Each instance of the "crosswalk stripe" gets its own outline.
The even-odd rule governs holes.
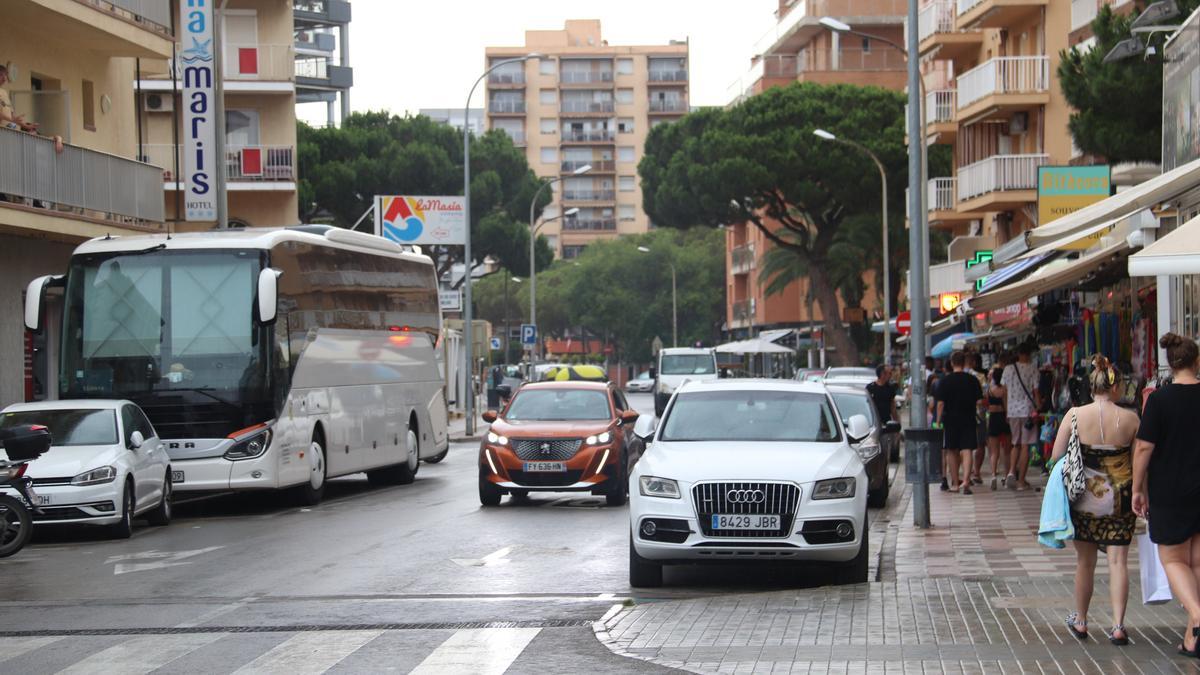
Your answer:
[[[429,675],[449,673],[469,673],[481,675],[504,673],[541,630],[540,628],[485,628],[459,630],[425,658],[409,675]]]
[[[126,641],[98,652],[61,671],[59,675],[107,675],[113,673],[128,675],[151,672],[197,649],[225,637],[225,633],[143,636]]]
[[[61,640],[62,636],[48,636],[44,637],[10,637],[0,638],[0,662],[16,658],[34,650]]]
[[[318,675],[324,672],[381,634],[383,630],[348,630],[344,631],[324,631],[298,634],[283,642],[235,672],[244,674]]]

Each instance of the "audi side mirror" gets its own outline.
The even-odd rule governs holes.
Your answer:
[[[657,418],[652,415],[640,415],[634,425],[634,434],[648,444],[653,438],[657,429]]]
[[[861,442],[869,436],[871,432],[870,424],[866,416],[860,414],[851,416],[846,425],[847,434],[851,443],[856,444]]]

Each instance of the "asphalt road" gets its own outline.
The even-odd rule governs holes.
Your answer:
[[[423,464],[414,485],[377,488],[360,475],[331,481],[325,502],[313,508],[294,508],[278,495],[236,495],[179,503],[174,523],[165,528],[139,527],[131,540],[111,541],[87,529],[41,528],[29,548],[0,563],[0,672],[54,672],[109,652],[132,653],[129,634],[153,637],[149,643],[166,655],[122,668],[129,673],[164,667],[173,672],[229,672],[276,652],[280,658],[295,650],[295,640],[333,640],[345,648],[370,637],[328,668],[362,659],[362,670],[377,662],[402,671],[427,664],[454,642],[479,643],[478,631],[499,631],[513,659],[482,657],[513,672],[550,668],[560,659],[573,670],[622,671],[659,668],[612,655],[595,641],[590,624],[627,599],[645,601],[820,583],[787,570],[732,567],[670,569],[664,589],[637,593],[627,585],[627,509],[606,507],[601,496],[538,493],[519,503],[506,498],[499,508],[481,509],[476,492],[475,446],[456,443],[442,464]],[[653,413],[649,395],[632,395],[632,406]],[[78,631],[67,650],[61,636]],[[338,653],[322,641],[322,653]]]

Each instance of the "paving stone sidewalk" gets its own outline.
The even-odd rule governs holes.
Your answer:
[[[872,570],[880,581],[862,585],[727,595],[685,600],[639,603],[614,613],[595,626],[598,638],[615,653],[698,673],[1200,673],[1200,661],[1175,655],[1175,646],[1186,617],[1176,605],[1142,606],[1135,555],[1131,557],[1131,603],[1126,620],[1133,644],[1122,649],[1109,644],[1101,628],[1111,623],[1104,559],[1100,561],[1091,617],[1092,637],[1081,643],[1068,634],[1063,618],[1072,606],[1074,559],[1072,550],[1054,551],[1038,546],[1034,537],[1042,492],[990,491],[986,485],[971,496],[930,492],[934,529],[925,531],[912,528],[911,492],[905,488],[875,520],[871,538],[882,540],[879,565]]]

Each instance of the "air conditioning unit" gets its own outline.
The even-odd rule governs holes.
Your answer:
[[[143,107],[146,112],[172,112],[174,108],[174,101],[172,96],[168,94],[147,94],[143,100]]]
[[[1029,124],[1029,112],[1017,112],[1012,117],[1009,123],[1009,135],[1019,135],[1027,132]]]

